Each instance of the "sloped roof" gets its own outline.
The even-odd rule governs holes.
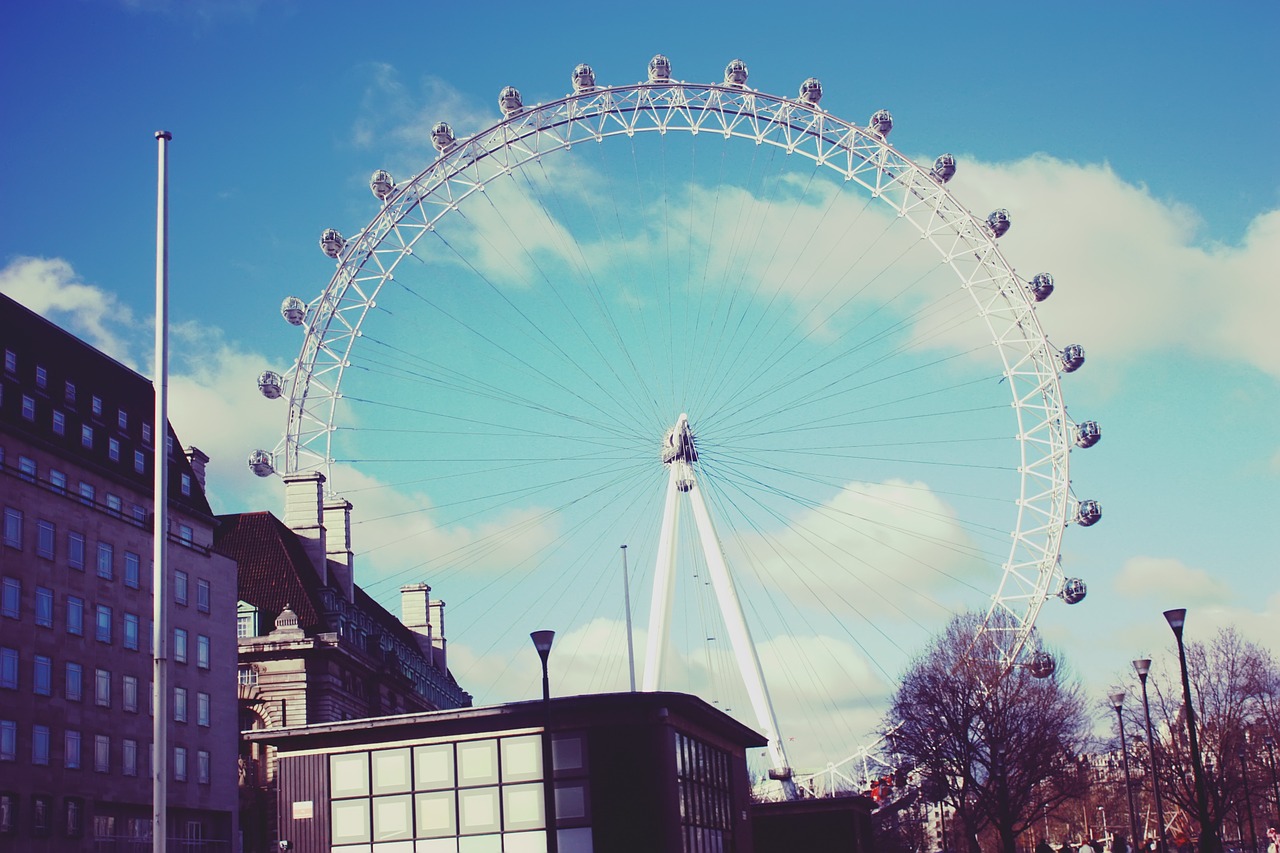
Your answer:
[[[309,634],[330,630],[323,620],[320,598],[321,583],[318,575],[296,534],[270,512],[263,511],[218,516],[214,537],[214,550],[236,561],[238,565],[238,598],[273,616],[288,607],[298,615],[299,627]]]

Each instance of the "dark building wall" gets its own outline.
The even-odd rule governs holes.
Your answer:
[[[279,839],[292,841],[294,851],[328,850],[330,845],[329,818],[328,756],[324,754],[280,757],[277,766],[279,817]]]

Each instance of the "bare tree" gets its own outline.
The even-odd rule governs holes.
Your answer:
[[[979,853],[977,835],[988,827],[997,835],[1002,853],[1015,853],[1017,839],[1046,809],[1081,793],[1084,782],[1075,765],[1087,737],[1089,720],[1079,687],[1058,675],[1038,679],[1020,666],[1006,673],[985,651],[979,614],[958,616],[914,663],[904,677],[886,721],[886,731],[892,730],[895,751],[922,772],[933,795],[953,808],[971,853]]]
[[[1276,710],[1280,702],[1280,669],[1269,651],[1242,638],[1234,628],[1224,628],[1208,642],[1186,642],[1186,651],[1198,739],[1203,759],[1208,812],[1200,818],[1201,851],[1221,850],[1222,825],[1235,808],[1244,808],[1247,788],[1242,774],[1248,763],[1259,764],[1257,738],[1274,730]],[[1152,709],[1153,723],[1160,720],[1157,769],[1163,795],[1191,816],[1197,816],[1196,795],[1180,675],[1176,664],[1165,663],[1152,677],[1153,696]]]

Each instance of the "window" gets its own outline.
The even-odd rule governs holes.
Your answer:
[[[37,478],[38,469],[37,464],[34,459],[19,455],[19,475],[21,479],[29,483],[34,483]]]
[[[124,617],[123,648],[137,651],[139,647],[139,619],[138,615],[130,613],[125,613]]]
[[[110,707],[111,703],[111,674],[109,670],[101,669],[95,669],[95,705],[102,707]]]
[[[101,773],[107,773],[110,769],[110,735],[99,734],[95,736],[95,771]]]
[[[197,725],[208,728],[211,724],[211,715],[210,694],[206,692],[197,692]]]
[[[174,599],[177,604],[184,606],[188,605],[188,576],[186,572],[181,570],[176,570],[174,577]]]
[[[175,746],[173,752],[173,777],[175,781],[187,781],[187,752],[185,747]]]
[[[134,450],[134,468],[137,473],[145,473],[145,454],[140,450]]]
[[[123,504],[121,497],[112,493],[108,493],[106,498],[107,510],[109,514],[118,518],[122,516]]]
[[[209,784],[211,767],[210,754],[208,750],[199,750],[197,754],[197,780],[199,784]]]
[[[96,639],[100,642],[110,644],[112,641],[112,607],[105,605],[97,605],[96,610]]]
[[[65,398],[66,402],[74,404],[76,400],[76,387],[73,382],[67,381],[65,384]]]
[[[32,731],[32,763],[39,765],[48,765],[50,754],[50,730],[48,726],[35,724]]]
[[[70,838],[80,838],[83,834],[84,799],[77,797],[64,797],[64,826],[65,834]]]
[[[66,610],[67,632],[74,635],[83,635],[84,611],[85,601],[77,596],[68,595],[66,601]]]
[[[73,531],[68,533],[68,564],[71,568],[83,571],[85,563],[85,538],[83,534]]]
[[[92,414],[95,416],[101,416],[103,408],[101,398],[95,395],[91,399],[91,404]]]
[[[50,657],[36,654],[33,659],[33,691],[36,695],[51,696],[52,668],[52,661]]]
[[[3,541],[5,546],[17,549],[22,549],[23,531],[23,512],[10,507],[6,507],[4,511],[4,520]]]
[[[37,365],[35,375],[35,379],[37,387],[43,389],[47,387],[47,371],[45,367],[41,365]]]
[[[124,584],[128,587],[136,589],[139,588],[140,564],[140,555],[126,551],[124,555]]]
[[[197,666],[202,669],[210,669],[210,637],[206,635],[197,635]]]
[[[18,671],[18,650],[6,647],[0,649],[0,688],[17,690],[19,684]]]
[[[173,655],[175,662],[182,663],[186,663],[188,658],[187,642],[188,638],[188,633],[186,629],[180,628],[175,628],[173,640]]]
[[[16,373],[17,368],[16,364],[17,360],[16,354],[13,350],[5,349],[5,360],[4,364],[6,373]]]
[[[120,457],[120,444],[119,440],[113,437],[109,437],[108,442],[108,456],[111,461],[119,461]]]
[[[67,478],[65,473],[51,468],[49,475],[49,480],[52,490],[58,494],[66,494]]]
[[[132,739],[122,739],[122,774],[126,776],[136,776],[138,772],[137,761],[137,754],[138,748],[137,741]]]
[[[101,578],[111,580],[114,576],[114,550],[112,544],[99,542],[97,552],[97,575]]]
[[[173,718],[175,722],[186,723],[188,718],[187,705],[187,692],[185,688],[181,687],[175,687],[173,691]]]
[[[96,498],[96,488],[91,484],[81,481],[79,484],[79,491],[81,502],[87,506],[92,506]]]
[[[204,579],[197,579],[197,600],[196,605],[198,611],[206,613],[210,612],[211,585],[209,581]]]
[[[35,401],[30,395],[22,394],[22,417],[28,421],[35,421]]]
[[[55,434],[61,436],[65,435],[65,415],[59,410],[52,411],[52,429]]]
[[[191,496],[191,486],[192,480],[190,475],[186,473],[182,473],[180,477],[180,491],[183,496]]]
[[[87,424],[83,424],[81,430],[81,442],[83,447],[92,449],[93,445],[93,427]]]
[[[41,519],[37,521],[37,535],[36,552],[39,557],[51,560],[55,558],[56,526],[52,521]]]
[[[237,615],[237,637],[242,638],[256,636],[257,630],[257,608],[243,609],[249,607],[243,603],[240,603]]]
[[[152,426],[149,422],[142,425],[142,441],[146,444],[150,444],[152,440]]]
[[[179,524],[179,539],[185,544],[190,545],[193,541],[193,528],[189,525],[183,524]]]
[[[82,700],[83,676],[83,668],[81,664],[74,662],[67,662],[65,666],[65,681],[64,692],[66,700],[78,702]]]
[[[79,731],[67,730],[64,736],[64,764],[66,768],[73,769],[78,769],[81,765],[81,735]]]
[[[141,525],[146,523],[148,517],[148,513],[145,507],[139,504],[132,504],[131,510],[134,521]]]
[[[136,713],[138,709],[138,680],[135,676],[127,675],[122,676],[122,699],[121,701],[122,709],[127,712]]]
[[[52,589],[37,586],[35,599],[36,605],[35,612],[36,624],[43,627],[53,627],[54,594]]]
[[[118,409],[117,416],[117,426],[120,431],[127,431],[128,425],[128,417],[127,412],[123,409]]]
[[[251,666],[247,665],[238,667],[238,683],[241,685],[256,685],[258,682],[258,672]]]
[[[0,761],[16,761],[17,747],[17,723],[13,720],[0,720]]]
[[[16,619],[20,618],[21,582],[18,578],[4,577],[0,595],[0,610],[5,618]]]

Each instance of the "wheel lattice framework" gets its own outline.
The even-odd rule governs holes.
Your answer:
[[[274,468],[286,474],[319,470],[329,476],[333,460],[330,446],[344,373],[350,365],[363,322],[398,267],[441,220],[490,183],[555,152],[579,145],[643,133],[714,134],[776,147],[808,159],[857,184],[912,225],[956,275],[990,329],[1012,397],[1021,451],[1017,521],[1003,575],[986,620],[990,643],[1006,667],[1018,664],[1041,606],[1063,581],[1059,565],[1062,532],[1079,507],[1070,491],[1069,458],[1073,430],[1060,389],[1060,352],[1049,343],[1034,310],[1035,299],[999,251],[991,226],[965,208],[933,173],[904,156],[880,134],[836,117],[813,104],[730,85],[661,81],[614,87],[598,87],[520,111],[471,137],[457,141],[422,172],[394,189],[370,224],[344,245],[329,285],[307,308],[305,338],[299,358],[282,383],[289,407],[286,434],[274,452]]]

